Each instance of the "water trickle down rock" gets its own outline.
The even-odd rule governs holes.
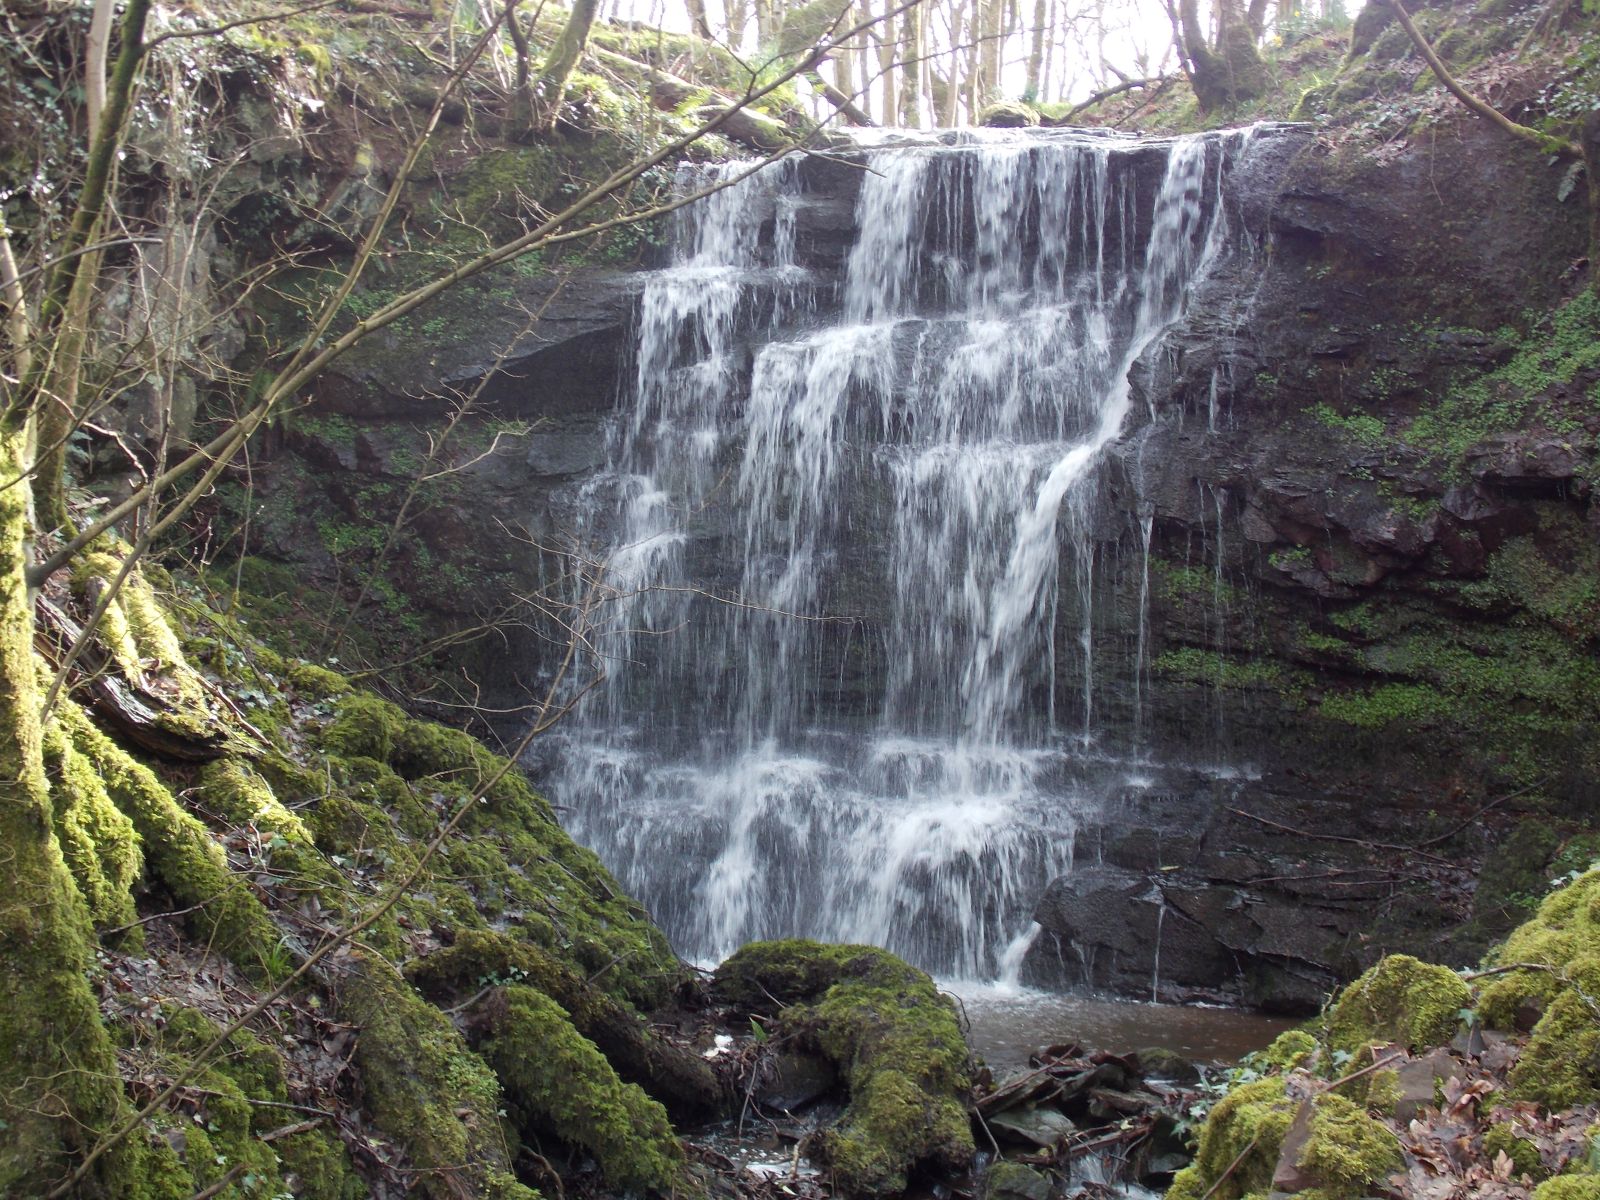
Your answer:
[[[605,567],[604,693],[553,753],[549,788],[575,811],[575,832],[601,853],[690,958],[717,959],[750,939],[794,935],[883,945],[937,974],[993,978],[1046,882],[1069,867],[1079,817],[1129,776],[1127,753],[1095,720],[1094,528],[1103,518],[1097,467],[1132,409],[1131,376],[1150,374],[1193,286],[1231,249],[1222,181],[1253,135],[1235,132],[1159,142],[1109,136],[993,134],[955,144],[890,144],[868,151],[841,281],[799,264],[794,231],[808,204],[802,171],[789,164],[762,171],[680,211],[672,265],[648,279],[640,306],[634,387],[614,421],[609,467],[572,496],[572,523]],[[727,181],[737,167],[688,167],[681,188]]]

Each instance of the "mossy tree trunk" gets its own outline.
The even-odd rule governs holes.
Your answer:
[[[75,886],[55,836],[39,718],[39,662],[34,653],[32,605],[24,574],[30,522],[27,488],[9,487],[0,492],[0,773],[0,973],[0,1116],[7,1124],[0,1153],[0,1195],[43,1195],[65,1172],[69,1159],[126,1114],[114,1055],[87,980],[92,942],[89,914]],[[15,479],[26,469],[28,438],[14,421],[0,431],[0,478]],[[121,1195],[120,1179],[135,1148],[106,1158],[80,1195]]]
[[[599,0],[574,0],[569,18],[546,58],[536,85],[541,105],[536,117],[536,125],[544,131],[553,130],[569,82],[577,67],[587,43],[591,27],[597,13]]]
[[[1197,0],[1179,0],[1179,50],[1200,107],[1204,111],[1228,107],[1259,96],[1266,90],[1269,80],[1248,15],[1240,9],[1239,0],[1219,0],[1216,16],[1217,30],[1215,43],[1209,41],[1201,24]]]

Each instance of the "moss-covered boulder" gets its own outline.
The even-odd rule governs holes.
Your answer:
[[[965,1101],[970,1087],[969,1056],[953,1007],[925,974],[881,949],[790,940],[749,945],[719,967],[712,982],[715,992],[738,1008],[765,1018],[772,1034],[820,1052],[837,1066],[848,1087],[849,1103],[841,1119],[817,1139],[816,1154],[828,1165],[839,1188],[850,1194],[877,1195],[902,1192],[918,1168],[952,1171],[969,1166],[975,1149]]]
[[[1536,1187],[1532,1194],[1532,1200],[1600,1200],[1600,1175],[1561,1175],[1547,1180]]]
[[[1269,1192],[1283,1141],[1293,1121],[1298,1103],[1287,1096],[1283,1078],[1274,1076],[1237,1086],[1213,1106],[1202,1126],[1193,1164],[1177,1173],[1168,1192],[1169,1200],[1197,1200],[1209,1194],[1212,1200],[1236,1200],[1243,1195]]]
[[[1368,1115],[1361,1107],[1337,1094],[1327,1092],[1306,1103],[1311,1105],[1309,1136],[1292,1166],[1314,1181],[1318,1200],[1349,1200],[1369,1193],[1373,1185],[1401,1166],[1402,1159],[1395,1137],[1385,1125]]]
[[[1342,990],[1326,1018],[1326,1041],[1332,1049],[1356,1055],[1375,1045],[1399,1044],[1414,1052],[1447,1041],[1461,1020],[1461,1011],[1470,1005],[1471,993],[1466,983],[1451,970],[1403,955],[1388,955]]]
[[[1353,1200],[1401,1165],[1401,1156],[1391,1131],[1353,1102],[1333,1092],[1322,1091],[1302,1100],[1291,1095],[1284,1076],[1272,1076],[1236,1087],[1214,1106],[1202,1128],[1194,1164],[1178,1173],[1168,1194],[1171,1200],[1197,1200],[1205,1196],[1229,1200],[1286,1190],[1298,1191],[1321,1200]]]
[[[1504,1029],[1532,1026],[1530,1037],[1509,1077],[1517,1097],[1557,1108],[1600,1100],[1600,871],[1590,871],[1544,900],[1535,915],[1512,933],[1494,959],[1510,969],[1486,983],[1477,1009],[1485,1024]]]
[[[1041,120],[1040,113],[1030,105],[1017,101],[1000,101],[985,106],[978,114],[978,124],[985,127],[1004,128],[1025,128],[1038,126]]]

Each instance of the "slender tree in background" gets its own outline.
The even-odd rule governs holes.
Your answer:
[[[553,130],[569,83],[583,55],[598,8],[599,0],[573,0],[569,17],[543,63],[535,89],[539,95],[541,106],[536,119],[540,128],[545,131]]]

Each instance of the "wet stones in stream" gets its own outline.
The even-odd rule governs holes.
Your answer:
[[[1162,1187],[1191,1157],[1180,1132],[1184,1112],[1199,1098],[1197,1065],[1169,1052],[1154,1050],[1144,1054],[1122,1055],[1057,1044],[1032,1057],[1029,1068],[997,1083],[981,1075],[973,1104],[974,1120],[999,1162],[989,1172],[1006,1167],[985,1194],[1019,1199],[1025,1193],[1010,1168],[1014,1165],[1049,1169],[1074,1181],[1072,1192],[1099,1190],[1107,1176],[1149,1187]]]

